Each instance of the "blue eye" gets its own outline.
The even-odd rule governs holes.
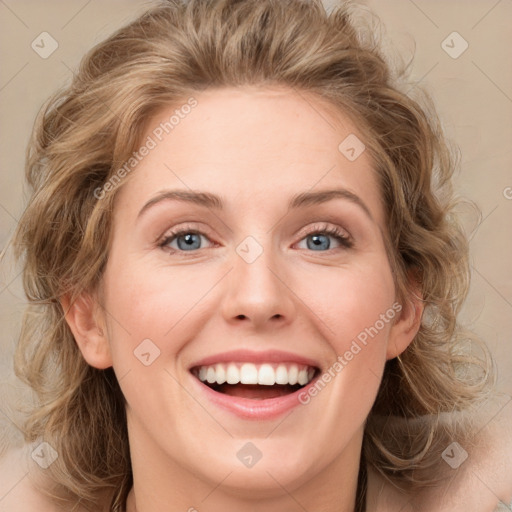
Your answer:
[[[316,252],[321,252],[342,248],[347,249],[353,247],[353,241],[340,229],[327,226],[319,228],[318,226],[299,241],[307,240],[307,249]],[[199,231],[185,227],[169,234],[157,245],[162,248],[169,248],[173,252],[192,252],[204,248],[201,245],[201,238],[210,241],[208,237]],[[332,248],[330,239],[335,239],[339,246]],[[170,246],[176,241],[177,246]]]
[[[170,247],[170,244],[176,240],[178,246],[177,249],[181,251],[188,251],[200,249],[201,237],[208,239],[207,237],[198,232],[185,229],[170,234],[164,238],[160,245],[162,247],[169,247],[174,250],[177,248],[173,247]]]
[[[313,231],[301,240],[307,240],[307,248],[316,252],[330,250],[331,248],[331,243],[329,239],[334,238],[343,248],[350,248],[354,245],[351,241],[343,232],[336,228],[326,228]]]

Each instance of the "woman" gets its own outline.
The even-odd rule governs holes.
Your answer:
[[[50,100],[37,120],[27,163],[27,178],[34,191],[17,231],[16,246],[24,261],[24,285],[31,304],[16,354],[16,373],[35,389],[41,404],[27,420],[25,452],[34,483],[24,483],[24,503],[41,510],[120,510],[128,512],[247,510],[255,511],[491,510],[512,492],[505,478],[488,494],[474,493],[475,460],[481,460],[497,435],[485,437],[460,413],[484,398],[492,377],[487,362],[465,351],[467,338],[455,320],[468,288],[467,241],[451,213],[454,205],[450,179],[454,164],[433,109],[406,96],[369,33],[352,21],[350,5],[342,4],[328,16],[319,1],[173,1],[161,3],[90,51],[70,87]]]

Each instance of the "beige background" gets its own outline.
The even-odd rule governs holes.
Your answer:
[[[389,37],[404,53],[407,60],[414,55],[412,78],[428,88],[437,103],[447,134],[459,144],[462,154],[462,170],[456,180],[460,194],[475,201],[483,212],[481,222],[466,214],[465,221],[474,231],[471,239],[473,284],[463,317],[489,344],[497,359],[500,389],[512,393],[512,196],[511,148],[512,134],[512,89],[511,46],[512,1],[508,0],[372,0],[365,3],[382,18]],[[146,8],[150,3],[137,0],[51,0],[0,0],[0,39],[2,63],[0,77],[1,138],[0,143],[0,251],[5,247],[24,206],[23,179],[24,152],[34,118],[43,101],[60,86],[68,82],[82,55],[93,45]],[[21,440],[15,425],[18,421],[13,402],[15,397],[27,393],[12,375],[12,352],[19,329],[24,300],[18,269],[11,263],[9,252],[0,270],[0,381],[0,428],[6,427],[9,435],[0,437]],[[48,32],[58,43],[58,49],[45,60],[31,48],[31,42],[43,32]],[[455,30],[469,43],[468,49],[455,60],[444,51],[441,44]],[[507,397],[503,407],[512,408]],[[453,44],[456,50],[461,42],[456,40]]]

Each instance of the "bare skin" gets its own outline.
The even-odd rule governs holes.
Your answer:
[[[402,303],[399,311],[319,394],[305,405],[293,408],[291,414],[259,421],[244,419],[207,401],[188,369],[197,359],[242,347],[252,350],[284,350],[315,360],[323,373],[350,348],[352,340],[398,301],[382,236],[386,229],[383,205],[371,162],[365,151],[351,162],[337,148],[349,134],[364,138],[346,116],[330,117],[324,106],[289,89],[275,90],[251,88],[207,91],[196,96],[199,105],[147,154],[120,190],[114,212],[114,230],[109,261],[98,294],[84,295],[71,306],[63,299],[67,320],[87,364],[102,369],[113,366],[128,404],[127,412],[134,481],[125,512],[163,512],[195,509],[215,512],[245,509],[251,512],[296,512],[298,505],[314,512],[353,512],[364,422],[376,397],[385,362],[403,352],[417,334],[422,312],[421,300]],[[141,211],[156,196],[168,189],[203,191],[221,196],[226,205],[223,211],[174,200],[162,200]],[[404,498],[370,472],[369,510],[392,511]],[[324,203],[288,210],[287,201],[298,193],[343,188],[344,196]],[[181,250],[176,238],[160,243],[177,227],[200,234],[201,247],[192,251]],[[305,242],[318,233],[335,227],[351,244],[345,245],[330,234],[329,249],[317,251]],[[256,466],[246,469],[235,455],[249,440],[264,454]],[[142,341],[150,339],[160,353],[151,365],[143,365],[133,354]],[[235,249],[250,235],[263,252],[249,264]],[[171,116],[175,107],[160,111],[149,124],[145,139],[160,122]]]
[[[180,510],[198,507],[207,494],[210,512],[240,509],[270,512],[294,511],[298,501],[307,509],[337,512],[353,511],[364,420],[373,404],[386,360],[404,351],[418,330],[422,304],[405,305],[393,322],[384,323],[381,330],[314,400],[285,417],[261,421],[244,420],[208,402],[196,388],[188,367],[200,358],[242,347],[253,351],[283,350],[314,359],[325,372],[365,327],[372,326],[397,300],[382,233],[385,229],[384,209],[369,157],[365,152],[352,162],[338,151],[339,143],[358,130],[342,115],[335,126],[293,90],[250,89],[210,91],[197,95],[198,106],[143,159],[117,196],[112,246],[99,297],[74,305],[66,318],[88,363],[101,369],[113,365],[128,403],[127,414],[135,484],[129,512],[165,511],[171,502]],[[206,191],[221,196],[226,204],[224,212],[165,199],[141,212],[145,204],[166,189]],[[340,188],[358,197],[358,201],[344,197],[287,211],[287,202],[298,193]],[[185,255],[175,240],[160,248],[157,244],[173,227],[201,231],[202,247]],[[325,228],[337,228],[354,242],[350,249],[331,237],[329,250],[314,251],[306,245],[308,236]],[[143,339],[150,339],[162,352],[150,367],[143,366],[132,355]],[[256,239],[263,253],[250,265],[235,250],[248,235]],[[264,455],[251,469],[242,466],[235,454],[249,441]],[[173,113],[175,106],[158,113],[143,138]],[[99,301],[109,314],[93,305]]]
[[[494,512],[499,502],[511,504],[512,500],[512,428],[512,407],[506,407],[484,428],[479,436],[481,447],[470,451],[467,461],[458,469],[454,470],[440,466],[440,470],[445,470],[445,479],[437,486],[416,495],[403,495],[371,470],[369,476],[367,512],[468,512]],[[45,481],[45,471],[40,469],[30,456],[31,448],[27,445],[21,448],[13,449],[0,458],[0,512],[23,512],[27,510],[42,512],[63,512],[48,499],[37,485],[49,488],[51,483]],[[133,505],[133,493],[128,500],[128,511]],[[82,508],[78,508],[75,512],[88,512]]]

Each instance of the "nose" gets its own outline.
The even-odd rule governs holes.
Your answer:
[[[271,248],[265,248],[261,254],[253,261],[245,259],[236,252],[233,257],[233,269],[228,275],[225,284],[226,288],[222,300],[222,313],[227,323],[236,324],[244,322],[256,330],[270,326],[283,326],[291,322],[295,312],[296,306],[293,292],[287,283],[286,274],[284,267],[279,268],[277,255],[273,254]]]

